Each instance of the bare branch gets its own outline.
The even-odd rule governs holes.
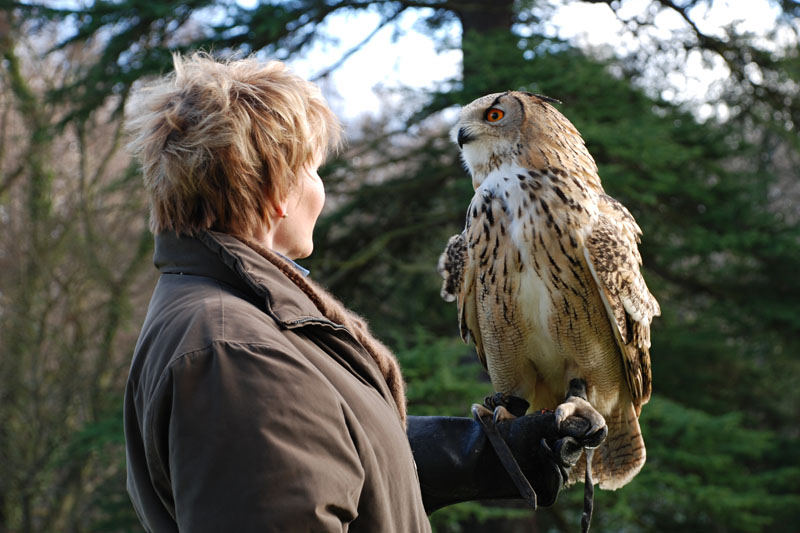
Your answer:
[[[406,6],[402,6],[389,16],[384,18],[373,31],[360,42],[346,52],[333,64],[311,78],[311,81],[316,82],[330,75],[333,71],[337,69],[351,56],[362,48],[371,41],[374,36],[382,29],[390,23],[394,21],[399,17],[401,13],[405,11]]]

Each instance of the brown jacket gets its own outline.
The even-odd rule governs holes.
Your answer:
[[[338,531],[401,532],[430,531],[410,448],[404,429],[405,408],[400,372],[391,354],[369,335],[365,325],[273,253],[246,244],[228,235],[208,231],[197,238],[180,238],[166,233],[156,237],[155,262],[162,274],[153,295],[135,351],[125,394],[125,422],[129,493],[145,529],[156,532]]]

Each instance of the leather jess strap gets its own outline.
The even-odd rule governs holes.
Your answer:
[[[497,429],[497,415],[502,408],[497,408],[493,413],[481,405],[475,404],[471,408],[473,418],[481,424],[501,463],[509,475],[511,479],[519,491],[523,499],[535,510],[537,509],[537,496],[535,491],[521,469],[509,447]]]

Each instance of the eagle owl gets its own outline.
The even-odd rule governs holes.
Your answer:
[[[561,406],[573,378],[585,381],[589,409],[602,416],[609,432],[606,439],[593,455],[592,464],[596,482],[604,489],[617,489],[631,480],[645,463],[645,448],[638,421],[641,408],[651,396],[650,323],[661,311],[640,273],[641,259],[637,246],[641,231],[626,207],[604,193],[595,163],[575,126],[551,105],[552,99],[520,91],[487,95],[464,107],[451,134],[471,175],[475,193],[467,211],[465,231],[451,238],[438,264],[444,280],[442,295],[446,301],[457,300],[462,338],[473,341],[496,391],[525,398],[533,411]],[[570,482],[583,478],[585,467],[584,457],[571,472]]]

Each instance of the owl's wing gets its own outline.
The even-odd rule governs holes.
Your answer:
[[[446,246],[438,261],[437,270],[443,279],[441,291],[441,297],[447,302],[451,302],[456,300],[461,289],[463,282],[464,265],[467,259],[465,232],[451,236]]]
[[[602,194],[599,201],[599,216],[585,242],[584,254],[609,316],[623,358],[627,380],[638,416],[642,405],[649,400],[652,389],[650,355],[650,325],[653,317],[660,314],[659,305],[647,287],[640,270],[641,257],[637,247],[641,231],[634,219],[625,207],[611,197]]]
[[[437,270],[444,279],[441,291],[442,298],[448,302],[457,300],[461,338],[467,343],[472,339],[475,343],[479,358],[485,369],[487,365],[477,320],[477,304],[475,286],[475,270],[467,249],[467,229],[465,231],[450,238],[444,251],[441,255],[438,264]]]

